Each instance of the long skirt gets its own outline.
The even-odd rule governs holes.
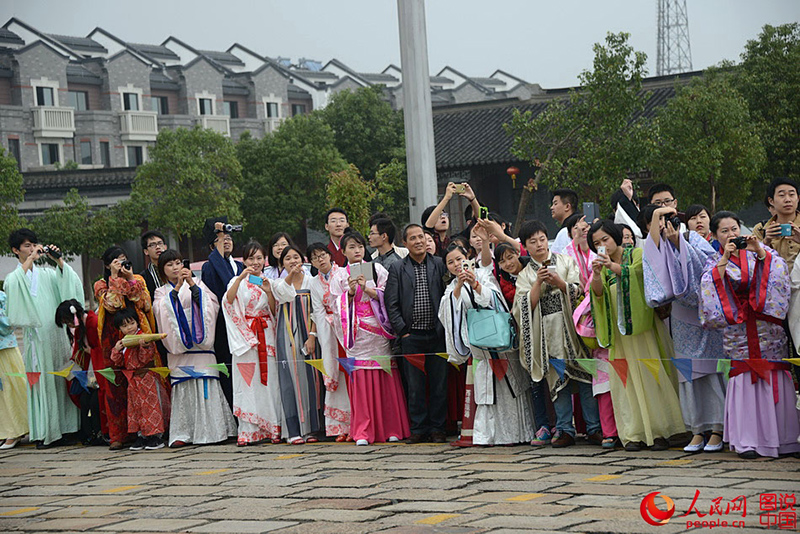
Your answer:
[[[170,445],[179,440],[185,443],[202,444],[218,443],[225,440],[229,437],[236,436],[236,426],[229,406],[223,394],[219,381],[214,378],[185,379],[172,385],[172,396],[170,438]]]
[[[260,378],[257,348],[252,348],[240,356],[234,356],[232,368],[233,390],[233,398],[234,402],[233,413],[238,419],[239,423],[238,432],[238,444],[242,445],[257,442],[268,439],[272,440],[281,438],[281,419],[282,415],[279,372],[278,365],[275,356],[267,356],[267,385],[263,384]],[[238,363],[254,363],[256,372],[251,378],[249,386],[242,373]]]
[[[18,438],[28,433],[27,398],[26,378],[9,376],[8,373],[25,373],[23,359],[17,347],[0,350],[0,379],[3,387],[0,391],[0,440]]]
[[[400,377],[396,363],[392,361],[391,374],[381,369],[378,363],[373,360],[355,359],[356,369],[351,373],[350,382],[351,419],[350,434],[354,440],[366,440],[370,443],[386,441],[390,438],[404,439],[410,435],[410,430],[407,407]]]

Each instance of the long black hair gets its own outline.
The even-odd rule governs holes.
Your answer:
[[[90,347],[86,335],[86,327],[84,321],[84,308],[75,298],[61,302],[58,306],[55,313],[55,323],[58,328],[67,327],[67,334],[71,344],[75,344],[76,338],[79,346],[88,350]],[[75,333],[73,333],[69,326],[75,326]]]
[[[124,249],[117,245],[113,245],[105,250],[102,256],[102,260],[104,265],[104,278],[107,284],[110,277],[111,273],[109,265],[120,256],[124,254],[127,258],[127,254]]]

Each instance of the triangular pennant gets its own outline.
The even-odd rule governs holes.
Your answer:
[[[787,358],[783,360],[786,361],[794,365],[800,366],[800,358]]]
[[[403,355],[409,363],[420,370],[424,373],[426,373],[425,367],[426,355],[424,354],[405,354]]]
[[[130,383],[134,375],[134,370],[122,370],[122,372],[128,382],[129,383]]]
[[[550,364],[557,373],[559,377],[559,379],[563,379],[565,371],[566,366],[566,362],[563,360],[554,358],[550,358],[549,361]]]
[[[196,371],[194,366],[179,366],[179,369],[183,371],[193,379],[202,378],[206,376],[204,373]]]
[[[659,369],[661,365],[661,360],[653,358],[645,358],[638,360],[643,363],[648,370],[653,376],[656,382],[660,384],[659,373]]]
[[[256,363],[254,362],[247,363],[236,363],[237,367],[243,378],[248,387],[251,385],[252,379],[254,374]]]
[[[152,371],[158,374],[163,378],[166,378],[170,373],[170,369],[167,367],[153,367],[155,368],[150,368],[150,371]]]
[[[0,391],[3,391],[3,383],[1,377],[0,380]]]
[[[325,376],[330,376],[325,372],[324,364],[323,360],[319,359],[313,359],[311,360],[302,360],[306,363],[310,365],[319,371]]]
[[[41,374],[40,372],[26,372],[28,382],[31,387],[32,387],[37,384],[40,378]]]
[[[343,369],[349,376],[355,368],[355,358],[345,357],[339,357],[338,360],[340,364]]]
[[[114,385],[117,385],[116,380],[116,373],[114,369],[110,368],[106,368],[95,371],[104,377],[110,382]]]
[[[616,372],[621,380],[623,384],[623,386],[627,386],[628,364],[627,360],[623,359],[616,359],[614,360],[609,360],[609,362]]]
[[[436,353],[436,355],[446,360],[449,359],[449,355],[445,352],[439,352],[441,353]]]
[[[723,374],[726,379],[729,375],[730,370],[731,366],[731,359],[719,359],[717,362],[717,372]]]
[[[506,374],[508,370],[509,362],[505,359],[490,359],[488,361],[493,373],[498,380],[498,381],[502,381]]]
[[[688,358],[671,358],[675,366],[684,378],[689,382],[693,382],[692,369],[693,365],[692,363],[692,359]]]
[[[49,372],[49,374],[62,377],[66,379],[67,377],[70,373],[74,365],[74,364],[75,363],[71,364],[66,368],[59,371],[53,372]]]
[[[22,378],[26,378],[26,374],[24,373],[20,373],[12,372],[10,373],[6,373],[6,376],[17,377]]]
[[[593,377],[597,377],[597,360],[593,358],[581,358],[583,359],[578,359],[574,360],[587,372],[590,373]]]
[[[78,383],[85,391],[89,392],[88,380],[89,382],[88,371],[75,371],[73,374]]]
[[[386,372],[391,375],[392,374],[391,363],[392,355],[382,355],[380,356],[372,356],[372,359],[377,363],[378,363],[382,370]]]
[[[449,362],[455,369],[460,371],[460,365],[454,362]]]
[[[213,369],[214,369],[228,377],[230,377],[230,372],[228,369],[227,364],[223,363],[218,363],[214,364],[211,364],[207,366],[208,368]]]
[[[770,383],[770,370],[773,364],[770,360],[757,359],[748,359],[744,360],[754,373],[760,378],[764,380],[768,383]]]

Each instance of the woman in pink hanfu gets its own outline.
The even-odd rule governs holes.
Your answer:
[[[407,409],[397,365],[394,359],[384,359],[390,363],[391,374],[383,370],[373,356],[384,357],[391,355],[390,342],[393,336],[383,300],[383,293],[389,273],[379,264],[372,263],[373,280],[367,281],[363,274],[355,278],[351,276],[351,266],[362,263],[366,247],[366,241],[362,235],[354,231],[343,235],[340,245],[348,261],[348,266],[337,271],[330,285],[331,293],[337,306],[337,315],[333,322],[334,330],[348,357],[356,359],[350,375],[349,389],[351,404],[351,419],[350,434],[359,446],[384,441],[396,442],[410,435]]]

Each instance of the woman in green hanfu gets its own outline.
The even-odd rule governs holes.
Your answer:
[[[602,220],[593,224],[588,234],[589,247],[598,255],[592,264],[593,275],[591,296],[592,312],[599,344],[609,349],[611,361],[617,372],[610,374],[611,393],[619,437],[627,451],[637,451],[645,444],[653,450],[667,450],[669,436],[685,432],[677,390],[677,375],[669,360],[673,352],[672,342],[664,324],[646,304],[644,290],[642,249],[622,248],[622,231],[611,220]]]

